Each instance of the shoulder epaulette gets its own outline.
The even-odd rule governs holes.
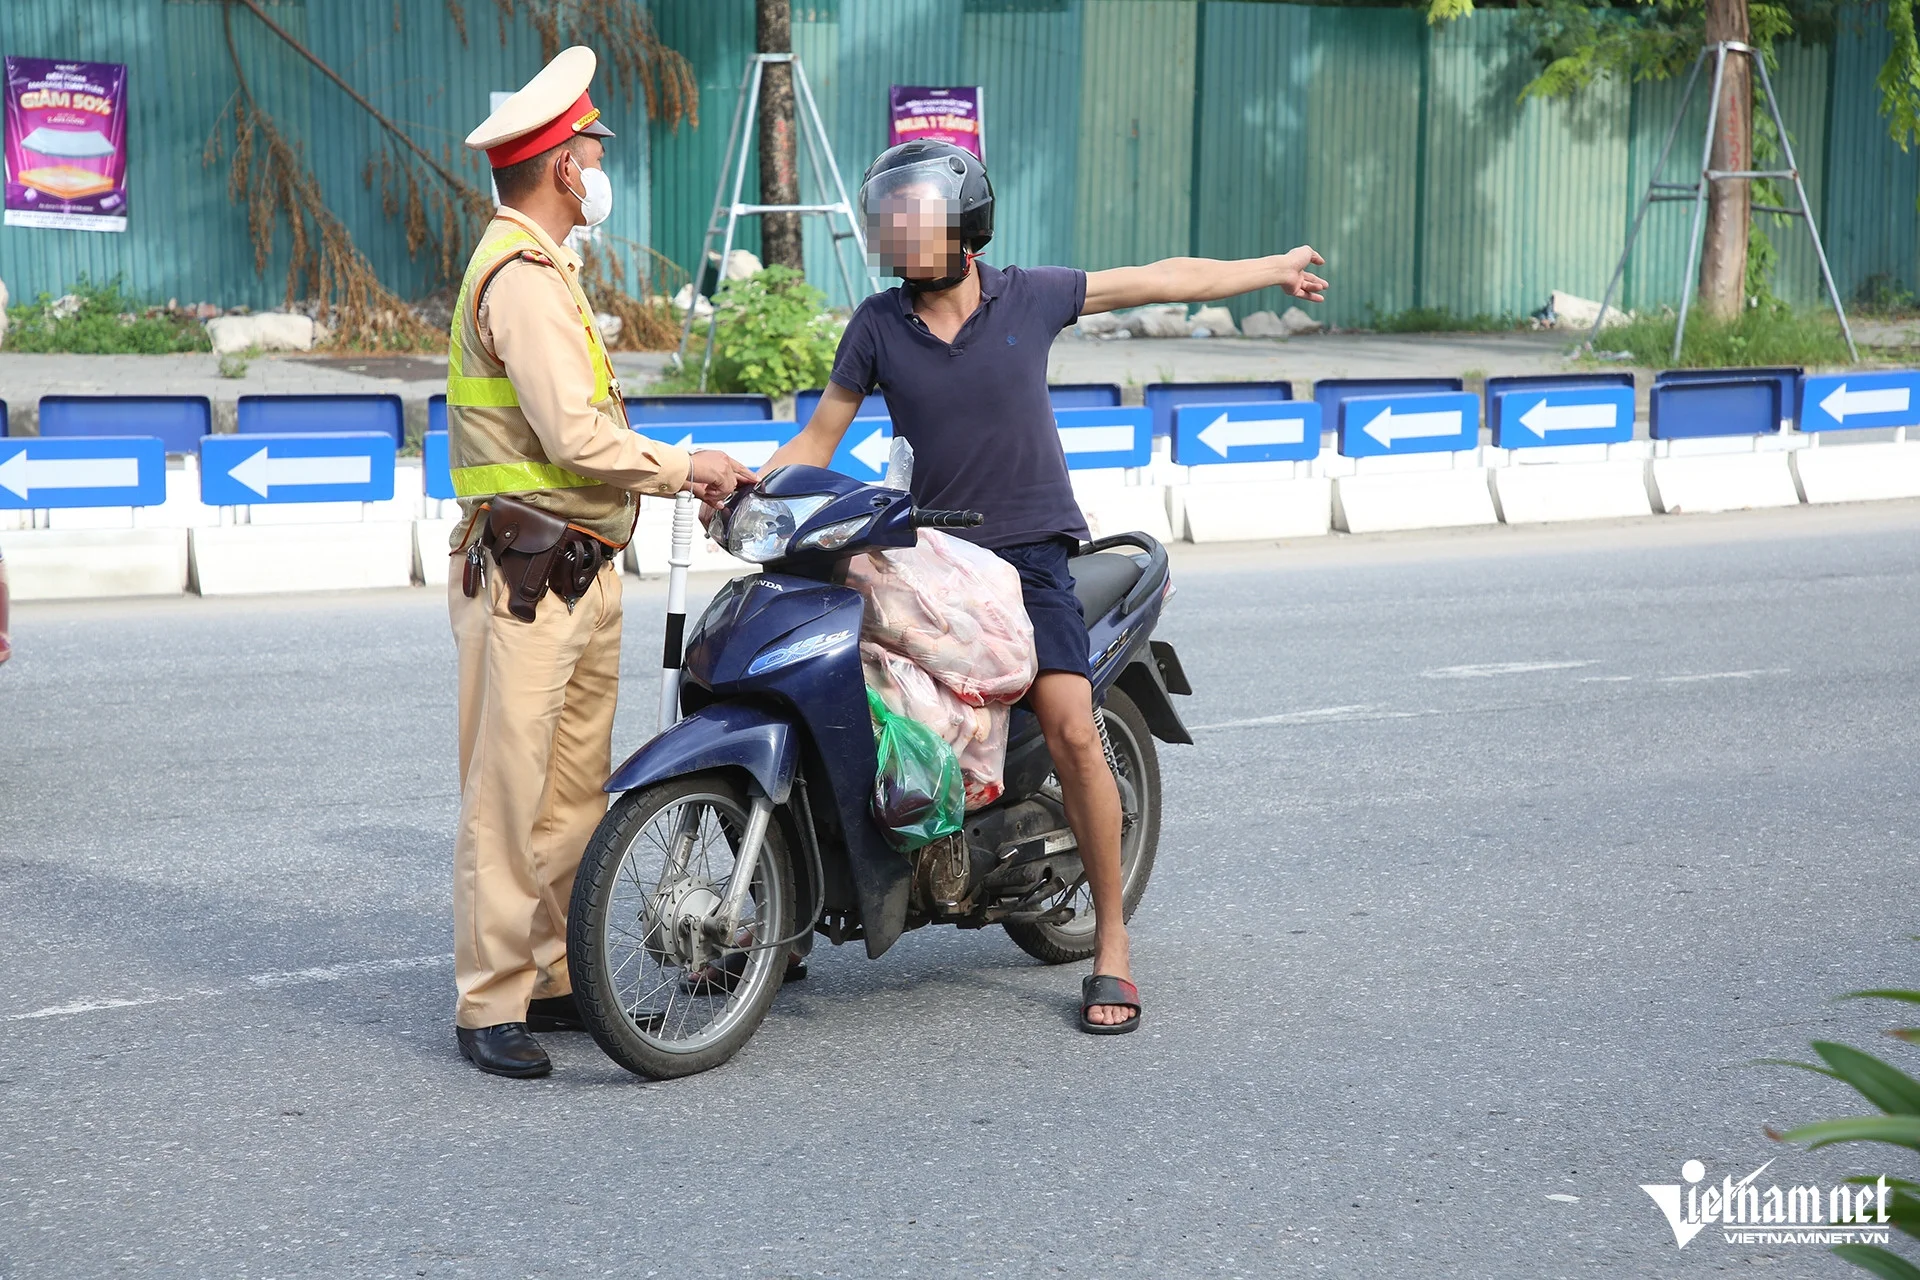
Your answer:
[[[556,266],[552,260],[541,251],[533,249],[522,249],[517,256],[521,259],[540,265],[550,267]]]

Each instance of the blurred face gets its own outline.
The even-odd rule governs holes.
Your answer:
[[[868,249],[883,274],[909,279],[930,280],[965,274],[966,264],[959,238],[960,203],[944,196],[933,183],[909,182],[869,201],[867,224]]]

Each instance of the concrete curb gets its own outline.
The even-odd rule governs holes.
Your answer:
[[[1174,533],[1196,544],[1327,535],[1332,529],[1333,479],[1322,476],[1287,480],[1196,483],[1173,486],[1168,490],[1170,511],[1176,514]]]
[[[1544,523],[1652,515],[1653,507],[1646,485],[1644,461],[1632,459],[1586,463],[1519,464],[1491,470],[1494,496],[1505,524]]]
[[[383,522],[375,523],[320,525],[242,525],[190,530],[190,589],[204,596],[401,587],[414,583],[415,535],[412,523]]]
[[[1833,445],[1794,451],[1791,466],[1803,501],[1814,504],[1920,497],[1920,443],[1888,443]]]
[[[1703,513],[1798,505],[1801,499],[1787,451],[1654,458],[1648,463],[1649,485],[1656,511],[1666,514]]]
[[[1474,468],[1344,476],[1333,481],[1333,527],[1352,534],[1466,526],[1499,523],[1487,468]]]
[[[188,532],[181,529],[121,529],[24,530],[7,533],[3,548],[11,598],[19,601],[180,594],[188,583]]]

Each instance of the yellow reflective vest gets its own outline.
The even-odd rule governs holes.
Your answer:
[[[488,226],[465,271],[451,323],[447,396],[449,458],[454,490],[467,517],[453,533],[453,549],[461,549],[473,531],[472,515],[488,497],[507,493],[555,514],[616,546],[630,539],[638,505],[632,493],[577,473],[550,460],[522,409],[505,365],[489,352],[479,332],[479,305],[495,273],[524,253],[560,274],[577,309],[594,376],[593,406],[625,426],[626,417],[617,382],[588,299],[573,276],[553,263],[546,248],[527,230],[509,219],[497,218]]]

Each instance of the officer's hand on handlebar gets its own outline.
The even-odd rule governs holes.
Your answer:
[[[684,488],[705,504],[714,505],[730,496],[737,488],[755,484],[754,472],[724,453],[716,450],[703,450],[691,454],[688,478]]]
[[[1287,295],[1315,302],[1324,301],[1324,290],[1329,286],[1327,281],[1307,270],[1309,266],[1324,264],[1324,258],[1310,247],[1302,245],[1281,256],[1279,286]]]

